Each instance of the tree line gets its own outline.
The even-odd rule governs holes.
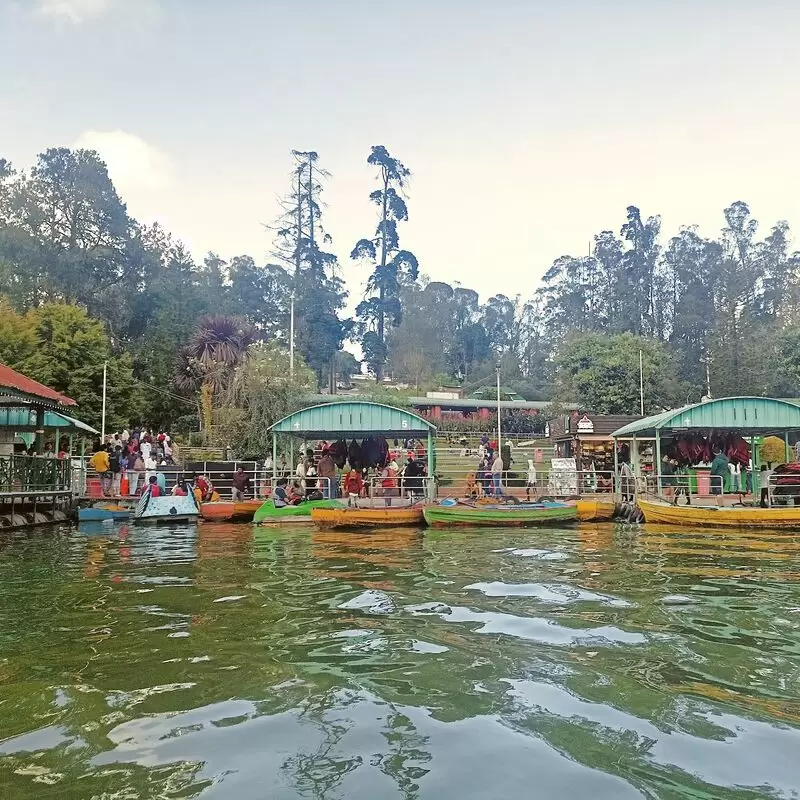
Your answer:
[[[324,189],[330,177],[316,151],[292,151],[284,195],[265,240],[266,258],[208,253],[200,262],[162,226],[142,224],[130,215],[97,152],[54,147],[40,154],[31,170],[19,170],[0,158],[0,359],[78,400],[83,418],[97,425],[103,364],[109,366],[109,426],[142,420],[154,425],[214,426],[215,414],[247,437],[244,409],[256,409],[265,423],[291,406],[303,392],[335,387],[361,366],[343,347],[358,341],[368,371],[380,381],[386,375],[417,390],[456,382],[469,391],[492,381],[499,362],[504,383],[530,399],[573,402],[600,413],[634,413],[639,409],[639,361],[641,353],[648,411],[698,400],[709,388],[714,395],[750,393],[795,396],[800,376],[800,255],[792,250],[788,223],[779,220],[763,236],[746,203],[736,201],[723,211],[720,235],[709,240],[691,225],[664,242],[658,216],[645,217],[632,205],[618,230],[597,233],[590,255],[558,257],[538,285],[512,297],[499,293],[482,303],[478,291],[430,279],[436,265],[424,264],[401,241],[402,223],[409,219],[409,168],[382,145],[371,148],[366,161],[375,169],[376,189],[365,193],[365,225],[373,218],[374,229],[350,249],[350,258],[363,265],[366,291],[348,318],[348,295],[332,239],[324,225]],[[293,306],[298,370],[290,379],[285,368]],[[280,402],[264,405],[258,398],[266,385]]]

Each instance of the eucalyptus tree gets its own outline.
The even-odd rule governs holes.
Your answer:
[[[408,209],[403,195],[411,172],[401,161],[391,155],[384,145],[373,146],[367,162],[377,168],[379,188],[370,193],[369,199],[378,209],[378,223],[373,237],[359,240],[350,254],[352,259],[366,262],[373,268],[366,285],[367,295],[355,310],[359,321],[359,332],[366,363],[378,381],[382,379],[388,355],[386,336],[387,319],[396,327],[402,320],[401,286],[416,282],[418,275],[418,260],[412,252],[399,248],[398,222],[408,221]]]

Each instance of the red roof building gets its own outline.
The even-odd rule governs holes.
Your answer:
[[[74,400],[0,363],[0,397],[7,396],[13,400],[24,400],[35,404],[53,406],[76,406],[77,404]]]

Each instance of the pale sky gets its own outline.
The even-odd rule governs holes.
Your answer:
[[[325,221],[356,302],[364,273],[347,258],[356,240],[373,232],[376,216],[366,197],[375,186],[366,158],[372,144],[384,144],[414,172],[408,195],[410,222],[401,227],[401,245],[417,254],[424,274],[479,289],[483,299],[498,291],[530,297],[551,261],[562,254],[585,255],[596,231],[620,228],[629,203],[662,216],[666,236],[694,222],[706,236],[719,232],[723,207],[738,199],[748,202],[765,231],[780,218],[800,227],[800,104],[800,4],[789,0],[493,0],[404,0],[0,0],[0,154],[23,168],[48,146],[88,146],[100,151],[131,214],[143,221],[159,220],[200,258],[210,249],[228,259],[244,252],[266,262],[271,239],[262,226],[278,215],[277,197],[286,191],[291,149],[316,150],[333,176],[325,193]]]

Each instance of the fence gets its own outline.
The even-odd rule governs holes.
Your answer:
[[[16,455],[0,457],[0,492],[8,493],[31,492],[54,492],[68,491],[71,487],[70,462],[66,459],[62,459]]]

